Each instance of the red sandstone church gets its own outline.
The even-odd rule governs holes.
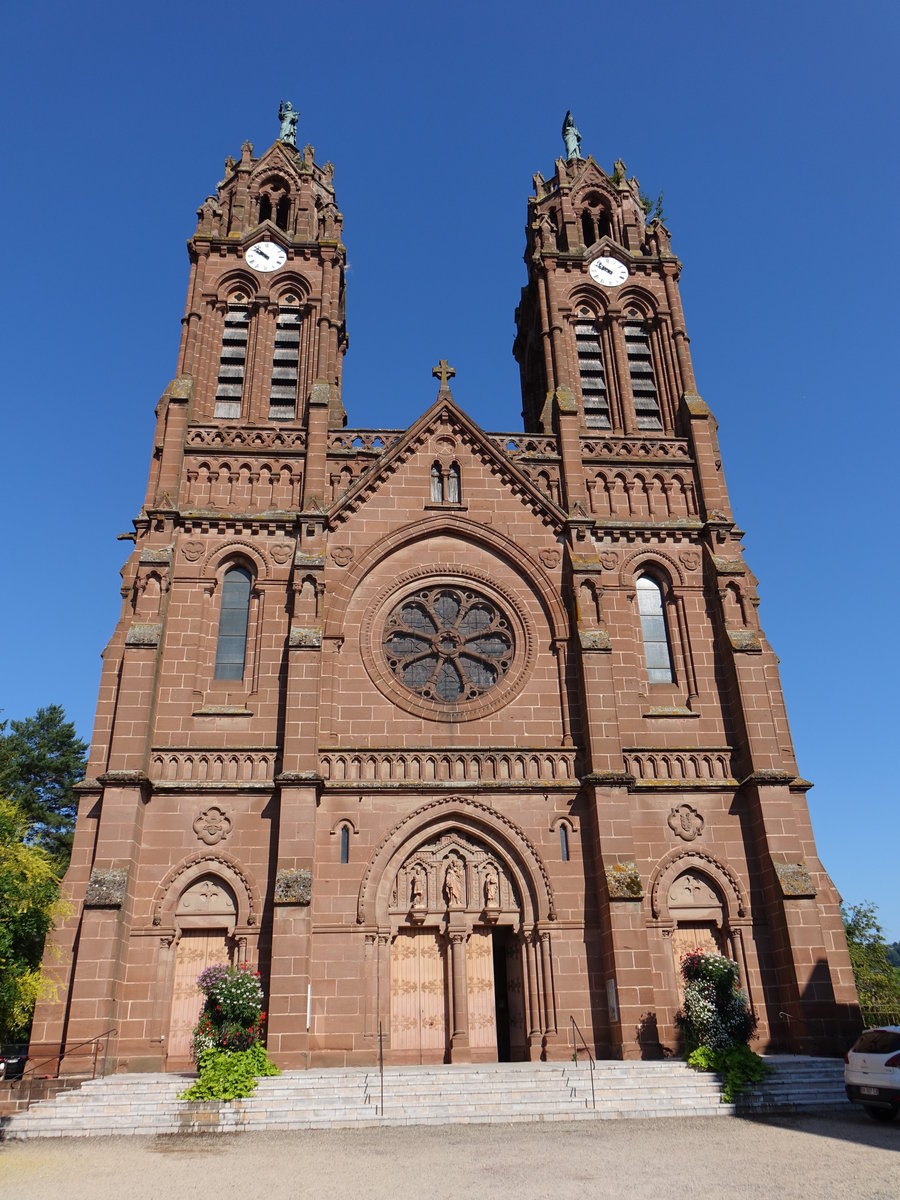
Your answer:
[[[712,413],[697,393],[668,230],[647,215],[621,161],[610,174],[582,153],[572,124],[551,178],[535,175],[526,223],[526,283],[515,315],[525,430],[486,433],[453,402],[447,362],[437,365],[438,397],[409,430],[348,428],[341,389],[345,330],[345,250],[331,167],[293,145],[296,117],[260,158],[248,142],[197,214],[177,372],[158,405],[149,481],[124,572],[122,615],[105,653],[96,724],[66,885],[75,909],[58,933],[60,1000],[38,1004],[31,1053],[38,1058],[114,1030],[111,1052],[119,1069],[184,1069],[200,1001],[194,982],[205,965],[229,959],[258,965],[268,998],[268,1048],[280,1066],[373,1063],[382,1032],[387,1063],[566,1058],[572,1018],[598,1056],[632,1058],[678,1047],[679,956],[698,945],[733,957],[759,1022],[759,1049],[835,1052],[857,1021],[856,997],[834,887],[818,859],[772,650],[759,623],[757,590],[730,507]]]

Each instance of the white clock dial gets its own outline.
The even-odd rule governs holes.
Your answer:
[[[629,272],[625,264],[614,258],[606,256],[600,256],[590,263],[589,272],[593,280],[607,287],[618,287],[627,280]]]
[[[265,273],[272,272],[283,266],[287,258],[286,251],[275,243],[268,241],[262,241],[247,249],[245,256],[245,260],[252,269]]]

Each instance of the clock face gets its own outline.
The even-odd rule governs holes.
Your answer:
[[[606,256],[600,256],[590,263],[589,272],[593,280],[607,287],[618,287],[627,280],[629,273],[627,267],[617,259]]]
[[[246,251],[245,258],[246,263],[253,269],[259,272],[268,273],[276,270],[283,266],[287,258],[286,251],[275,243],[268,241],[260,241]]]

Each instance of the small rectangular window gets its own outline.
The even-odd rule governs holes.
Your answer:
[[[343,825],[340,832],[340,863],[347,864],[349,860],[349,828]]]

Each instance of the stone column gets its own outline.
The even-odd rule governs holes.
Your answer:
[[[526,992],[526,1017],[527,1029],[526,1040],[528,1059],[532,1061],[541,1058],[541,1025],[537,981],[532,942],[528,936],[523,936],[521,946],[523,965],[523,981]]]
[[[453,932],[449,935],[451,950],[452,997],[452,1016],[451,1061],[467,1061],[469,1044],[468,1025],[468,1004],[466,950],[467,934],[460,932]]]

